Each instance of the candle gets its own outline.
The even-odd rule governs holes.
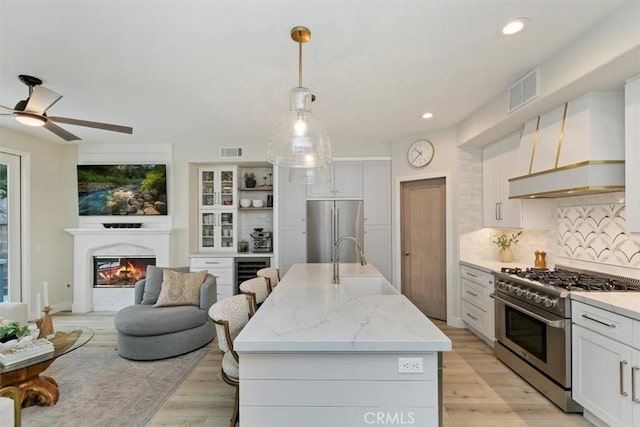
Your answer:
[[[48,287],[48,283],[45,281],[43,284],[44,302],[44,306],[47,307],[49,306],[49,300]]]
[[[36,295],[36,312],[38,317],[40,316],[41,308],[41,295],[42,294],[38,293]]]

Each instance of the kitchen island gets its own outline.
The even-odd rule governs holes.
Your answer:
[[[408,425],[435,426],[439,423],[441,396],[441,352],[451,350],[451,341],[405,297],[399,294],[372,265],[340,264],[341,285],[332,285],[332,264],[295,264],[234,341],[234,346],[240,357],[240,421],[242,426],[327,426]]]

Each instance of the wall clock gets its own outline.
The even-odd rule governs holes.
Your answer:
[[[409,148],[407,152],[407,157],[408,161],[412,166],[417,167],[423,167],[428,165],[433,159],[435,150],[433,144],[428,140],[424,139],[420,139],[412,143]]]

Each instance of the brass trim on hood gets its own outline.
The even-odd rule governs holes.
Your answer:
[[[510,196],[509,199],[539,198],[550,197],[555,197],[570,196],[601,193],[604,192],[609,192],[624,191],[626,186],[610,185],[612,186],[585,186],[555,190],[544,192],[539,192],[514,196]]]
[[[563,116],[562,118],[560,134],[559,136],[557,149],[555,162],[554,167],[557,168],[561,151],[563,140],[566,122],[567,113],[568,107],[568,102],[566,102],[564,106]]]
[[[536,128],[533,139],[533,142],[531,155],[529,169],[529,174],[531,174],[537,145],[539,137],[539,130],[541,118],[541,116],[538,116],[537,121]]]
[[[591,165],[614,164],[623,164],[626,162],[623,160],[590,160],[562,166],[542,171],[508,179],[509,182],[515,181],[528,178],[546,174],[553,173],[564,170],[586,166]]]

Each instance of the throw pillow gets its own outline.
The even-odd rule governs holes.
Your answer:
[[[169,270],[164,270],[162,287],[157,302],[154,307],[189,305],[194,305],[199,306],[200,302],[200,289],[205,280],[207,275],[207,271],[203,271],[188,273],[177,272]]]
[[[152,305],[156,303],[161,290],[163,279],[163,272],[167,267],[149,266],[147,268],[145,279],[145,284],[141,304],[146,305]],[[189,267],[178,267],[174,268],[168,268],[173,271],[185,272],[189,272]]]

